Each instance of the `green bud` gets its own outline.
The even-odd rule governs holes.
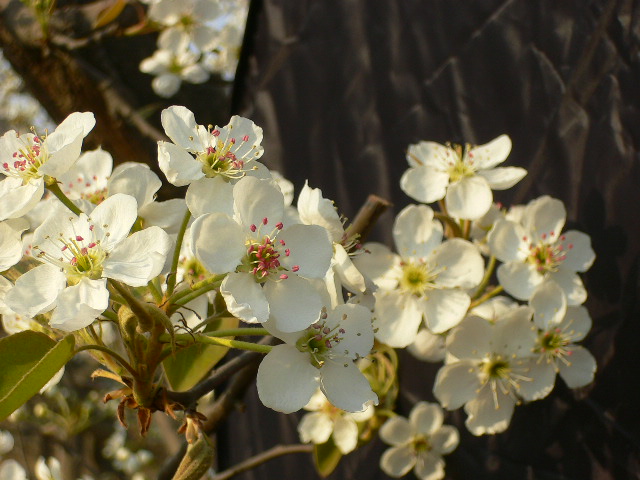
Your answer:
[[[209,439],[206,434],[201,433],[196,441],[188,446],[187,450],[172,480],[200,480],[206,473],[212,465],[215,457],[215,451]]]

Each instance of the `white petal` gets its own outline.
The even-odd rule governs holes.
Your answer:
[[[477,168],[484,169],[489,169],[505,161],[511,151],[512,143],[509,137],[503,134],[486,144],[474,147],[475,148],[470,149],[468,156],[472,158]]]
[[[526,360],[527,369],[523,376],[530,378],[529,382],[524,380],[519,382],[519,388],[517,390],[518,395],[527,401],[535,401],[546,397],[553,389],[555,384],[556,372],[554,365],[544,359],[532,358]]]
[[[458,326],[450,332],[446,339],[447,351],[457,358],[462,359],[481,359],[488,355],[492,352],[491,343],[493,336],[493,327],[489,322],[482,318],[475,316],[469,316],[460,322]]]
[[[188,207],[194,217],[198,217],[207,213],[223,213],[231,217],[233,216],[233,185],[225,180],[221,175],[210,178],[205,177],[195,181],[189,185],[185,198]]]
[[[560,200],[554,199],[548,196],[544,196],[531,201],[526,207],[522,219],[525,230],[529,231],[534,239],[533,243],[537,243],[542,240],[545,243],[551,243],[557,240],[564,225],[566,217],[566,211],[564,205]]]
[[[190,110],[182,106],[172,106],[162,111],[161,116],[161,122],[167,136],[177,145],[186,150],[197,152],[205,150],[205,147],[197,134],[197,126],[194,115]]]
[[[3,272],[19,262],[22,257],[23,252],[21,236],[21,232],[17,231],[5,222],[0,222],[0,272]]]
[[[96,207],[91,214],[90,220],[94,227],[95,236],[100,239],[102,248],[108,251],[127,237],[131,229],[137,218],[137,203],[134,197],[119,193],[109,197]]]
[[[576,272],[586,272],[591,266],[595,258],[595,254],[591,246],[591,241],[589,236],[581,232],[572,230],[565,233],[561,238],[564,253],[566,258],[562,262],[560,269]]]
[[[27,474],[23,467],[16,461],[12,459],[7,459],[0,464],[0,478],[8,480],[28,480]]]
[[[402,477],[412,470],[416,462],[416,455],[412,447],[408,446],[398,446],[386,450],[380,458],[380,468],[388,475],[395,478]]]
[[[542,275],[536,271],[535,267],[527,263],[510,262],[499,266],[497,270],[497,276],[500,283],[504,288],[505,291],[517,299],[522,300],[527,300],[531,297],[536,287],[545,279]]]
[[[573,306],[567,308],[566,316],[558,326],[564,333],[569,335],[572,341],[575,342],[582,340],[590,330],[592,325],[592,321],[586,308],[582,306]]]
[[[17,218],[23,216],[38,204],[44,192],[44,180],[41,178],[31,180],[26,185],[22,185],[21,179],[17,178],[6,178],[0,182],[0,221],[10,218]]]
[[[83,137],[88,135],[88,134],[94,127],[96,122],[94,114],[91,112],[74,112],[66,117],[65,120],[56,127],[55,131],[71,137],[75,137],[75,130],[79,129],[82,133]]]
[[[375,294],[376,301],[374,326],[377,330],[375,337],[380,341],[394,348],[403,348],[412,343],[415,338],[422,319],[422,313],[418,309],[415,297],[395,291],[387,292],[379,292]]]
[[[330,265],[331,259],[333,255],[333,248],[326,229],[317,225],[305,225],[300,224],[290,226],[282,230],[278,236],[277,241],[286,243],[278,250],[282,251],[286,248],[290,251],[290,255],[280,255],[282,265],[289,269],[298,266],[300,270],[297,270],[298,275],[309,278],[324,278]]]
[[[529,301],[530,306],[534,309],[534,320],[537,326],[542,330],[547,330],[556,326],[562,321],[565,316],[567,307],[567,300],[564,292],[557,283],[551,280],[547,280],[538,286],[533,293]]]
[[[439,362],[445,358],[445,339],[443,335],[434,334],[425,328],[419,330],[413,343],[408,346],[407,350],[416,358],[423,361],[434,362]]]
[[[455,410],[469,401],[476,396],[477,392],[481,385],[476,365],[477,361],[464,360],[441,367],[437,374],[433,389],[433,393],[443,407],[449,410]]]
[[[430,290],[426,298],[421,300],[427,326],[434,333],[442,333],[456,326],[464,317],[467,311],[471,301],[468,294],[462,291],[454,289]]]
[[[493,200],[493,196],[490,188],[487,182],[483,177],[477,176],[463,178],[460,181],[450,184],[445,198],[447,209],[449,214],[457,218],[475,220],[480,218],[486,214],[489,210]]]
[[[320,412],[315,412],[304,415],[297,428],[302,443],[324,444],[329,438],[333,430],[333,423],[330,417],[326,413]]]
[[[364,252],[352,259],[354,263],[359,270],[379,287],[386,290],[394,290],[398,283],[398,278],[394,274],[394,270],[398,268],[401,260],[399,256],[395,254],[386,246],[378,243],[366,243],[363,247]]]
[[[443,478],[445,474],[444,470],[445,462],[440,456],[430,451],[419,452],[414,470],[416,477],[420,480],[439,480]]]
[[[529,256],[529,242],[524,240],[526,233],[521,225],[504,219],[500,219],[496,223],[488,235],[487,240],[491,253],[499,260],[503,262],[518,262],[523,261]]]
[[[108,308],[109,293],[106,287],[106,279],[95,280],[91,280],[84,278],[77,285],[65,288],[59,295],[56,309],[54,311],[50,321],[50,326],[69,332],[78,330],[91,324],[102,312]]]
[[[161,202],[152,202],[139,209],[138,213],[146,227],[153,226],[157,226],[162,228],[169,234],[177,234],[187,209],[184,199],[177,198]]]
[[[300,216],[300,220],[307,225],[319,225],[327,229],[333,241],[340,242],[344,233],[344,228],[333,202],[323,197],[320,189],[308,187],[308,182],[305,182],[298,199],[297,206]]]
[[[557,283],[562,288],[566,295],[568,304],[572,306],[580,305],[586,301],[587,297],[587,292],[579,276],[569,271],[559,270],[560,271],[550,273],[549,278]]]
[[[424,165],[435,167],[445,170],[450,163],[458,158],[458,154],[450,147],[430,141],[422,141],[418,143],[410,145],[407,151],[406,158],[410,167],[418,167]]]
[[[84,136],[81,127],[77,127],[74,129],[69,130],[67,134],[54,132],[48,136],[44,142],[50,153],[49,159],[38,169],[41,174],[49,175],[56,178],[67,172],[79,158],[81,151],[82,143]]]
[[[53,308],[60,292],[66,287],[66,275],[58,268],[48,264],[44,264],[30,270],[22,275],[16,280],[15,285],[6,295],[4,301],[11,310],[22,315],[29,317],[33,317],[38,314],[46,312]]]
[[[338,358],[334,361],[326,361],[320,370],[321,389],[331,403],[335,406],[348,412],[357,412],[364,411],[370,403],[378,404],[378,397],[372,390],[368,381],[353,362],[345,358],[344,364]]]
[[[498,387],[496,391],[497,406],[488,384],[486,384],[476,398],[468,402],[465,406],[465,412],[469,415],[465,423],[469,431],[474,435],[493,434],[505,431],[509,425],[514,410],[515,404],[514,399],[507,395]]]
[[[182,147],[166,142],[158,142],[158,160],[160,168],[167,178],[170,183],[176,186],[183,186],[203,177],[202,164],[193,157]]]
[[[103,275],[134,287],[144,286],[161,272],[169,252],[173,246],[173,242],[165,231],[158,227],[153,226],[135,233],[127,238],[116,247],[105,261]]]
[[[219,274],[234,271],[239,264],[242,257],[246,254],[245,235],[240,226],[228,216],[220,213],[201,215],[193,223],[190,231],[192,248],[196,256],[210,272]]]
[[[123,193],[133,196],[136,200],[139,207],[141,207],[152,202],[155,198],[155,194],[163,184],[160,179],[146,164],[132,163],[119,165],[113,172],[111,177],[108,182],[108,187],[109,195],[111,196],[117,193]]]
[[[473,244],[465,240],[457,238],[446,241],[433,252],[429,259],[429,263],[433,264],[434,268],[440,272],[435,281],[438,286],[447,288],[458,287],[465,289],[473,288],[479,285],[484,273],[484,261],[477,247]]]
[[[403,173],[400,182],[400,186],[404,193],[415,200],[425,203],[431,203],[444,198],[449,182],[449,174],[440,169],[429,166],[422,166],[414,168],[410,168]]]
[[[220,288],[220,292],[226,303],[228,311],[233,315],[242,320],[248,323],[252,323],[265,322],[269,317],[269,305],[262,288],[253,278],[252,275],[245,273],[230,273],[223,281]]]
[[[372,351],[374,340],[374,334],[371,320],[372,314],[368,309],[360,305],[354,304],[339,305],[329,312],[326,321],[326,325],[330,328],[339,325],[345,332],[340,335],[342,338],[338,344],[334,346],[334,350],[341,352],[347,357],[352,358],[367,356]]]
[[[488,170],[482,170],[477,173],[485,179],[492,190],[504,190],[509,189],[525,177],[527,173],[525,169],[517,167],[505,167],[501,168],[496,168]]]
[[[200,84],[206,82],[210,76],[208,71],[198,64],[194,65],[191,65],[184,68],[181,73],[183,80],[195,84]]]
[[[292,413],[304,407],[307,403],[316,389],[318,384],[316,378],[318,370],[310,364],[308,354],[299,352],[295,346],[286,345],[277,345],[268,353],[259,366],[257,377],[257,387],[259,398],[265,406],[284,413]]]
[[[557,361],[560,375],[569,388],[577,388],[582,387],[592,382],[597,368],[596,360],[587,349],[577,345],[573,345],[571,349],[572,353],[567,359],[569,360],[569,365]]]
[[[344,287],[351,292],[364,292],[366,289],[366,282],[361,272],[356,267],[351,258],[342,245],[335,243],[334,248],[333,267]]]
[[[493,326],[493,335],[491,351],[502,355],[505,357],[519,358],[532,356],[537,337],[537,330],[531,321],[531,317],[533,312],[530,307],[520,306],[512,309],[498,321]]]
[[[459,432],[455,427],[448,425],[443,425],[440,429],[432,434],[429,440],[434,451],[440,454],[447,454],[452,452],[459,445]]]
[[[287,279],[267,282],[264,288],[264,292],[269,304],[271,315],[278,329],[284,332],[293,332],[302,330],[318,320],[322,306],[322,299],[313,286],[309,281],[295,275],[290,275]]]
[[[153,79],[151,85],[154,92],[158,95],[164,98],[168,98],[176,94],[180,88],[182,82],[181,77],[172,73],[166,73],[158,76]]]
[[[353,418],[346,416],[341,416],[336,419],[334,427],[333,438],[334,442],[342,454],[345,455],[356,449],[358,438],[358,426]]]
[[[237,182],[233,189],[234,203],[234,208],[236,219],[242,225],[248,227],[252,225],[260,226],[267,233],[274,229],[277,223],[281,221],[284,215],[284,198],[282,194],[270,181],[262,180],[253,177],[245,176]],[[267,224],[263,226],[263,219],[267,219]]]
[[[410,442],[416,433],[417,433],[407,418],[400,416],[394,416],[385,421],[379,431],[379,435],[381,440],[386,443],[393,446],[399,446]]]
[[[398,252],[402,258],[418,258],[422,259],[427,258],[431,251],[441,243],[442,237],[442,227],[440,222],[434,221],[434,213],[432,209],[424,205],[409,205],[402,210],[395,219],[393,227],[393,235]]]
[[[409,419],[415,431],[420,434],[427,436],[432,434],[442,426],[444,417],[442,409],[439,404],[422,401],[415,404],[410,414]]]

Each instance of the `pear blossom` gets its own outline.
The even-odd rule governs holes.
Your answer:
[[[0,430],[0,456],[5,454],[9,452],[13,449],[14,445],[14,439],[10,431]]]
[[[535,357],[536,329],[531,321],[532,309],[524,305],[510,310],[493,324],[477,316],[468,316],[447,336],[447,350],[451,353],[450,362],[439,369],[434,386],[434,395],[445,409],[454,410],[464,405],[467,415],[466,426],[473,435],[492,434],[504,431],[509,425],[515,406],[523,400],[532,401],[545,397],[549,392],[549,373],[537,363]]]
[[[485,215],[490,208],[493,199],[492,190],[503,190],[512,187],[526,175],[526,170],[518,167],[507,167],[493,168],[505,161],[511,150],[511,140],[507,135],[501,135],[487,144],[478,146],[455,147],[424,141],[410,146],[407,153],[407,160],[410,167],[402,176],[400,185],[403,191],[412,198],[420,202],[431,203],[445,198],[448,213],[456,218],[476,220]]]
[[[313,395],[304,409],[311,412],[304,415],[297,428],[302,443],[324,444],[331,438],[340,452],[345,455],[356,449],[358,439],[358,423],[366,421],[374,415],[375,409],[370,403],[363,412],[346,412],[337,408],[330,403],[319,388]]]
[[[108,180],[111,175],[113,168],[113,159],[110,153],[99,148],[95,150],[84,152],[79,158],[72,169],[68,171],[59,177],[60,187],[67,197],[75,203],[83,211],[87,212],[106,198]]]
[[[150,6],[148,14],[150,19],[157,23],[166,27],[161,33],[158,42],[163,48],[171,48],[175,50],[187,48],[191,43],[200,51],[208,51],[214,48],[218,37],[217,29],[209,24],[216,19],[219,13],[219,2],[215,0],[161,0]]]
[[[595,258],[589,236],[581,232],[573,230],[562,233],[566,218],[566,211],[562,202],[546,195],[530,202],[523,211],[519,222],[504,219],[497,222],[488,237],[489,246],[493,255],[503,263],[497,270],[498,280],[507,293],[520,300],[528,300],[537,287],[546,280],[553,280],[564,290],[570,306],[584,303],[588,294],[577,272],[584,272],[589,269]]]
[[[34,207],[43,196],[45,185],[45,176],[56,178],[68,171],[79,157],[83,140],[95,125],[94,114],[89,112],[81,113],[77,112],[70,115],[50,134],[38,135],[34,133],[19,134],[13,130],[7,132],[0,139],[0,171],[6,178],[0,182],[0,220],[21,217]]]
[[[388,475],[394,478],[398,478],[404,476],[412,470],[420,480],[438,480],[445,477],[445,463],[441,456],[451,453],[459,444],[459,435],[457,429],[449,425],[443,425],[443,411],[439,405],[422,401],[417,403],[411,411],[408,419],[401,416],[395,416],[386,421],[379,430],[380,439],[393,447],[384,452],[380,459],[380,467]]]
[[[306,181],[304,186],[300,193],[297,204],[300,220],[303,224],[323,226],[327,231],[333,243],[334,254],[332,260],[332,268],[337,275],[340,282],[339,286],[343,286],[353,292],[364,292],[366,285],[364,277],[353,264],[350,252],[355,251],[362,253],[358,241],[359,236],[349,235],[345,230],[343,222],[339,215],[333,202],[323,197],[320,189],[310,187]]]
[[[222,283],[220,290],[231,313],[247,323],[265,322],[271,316],[280,330],[291,332],[305,328],[315,321],[322,305],[321,300],[314,287],[306,279],[323,279],[328,269],[332,253],[331,243],[325,228],[315,225],[293,225],[285,227],[283,223],[284,209],[283,194],[269,181],[245,176],[233,186],[233,218],[226,213],[208,213],[197,218],[191,226],[190,241],[195,256],[209,272],[218,274],[229,273]]]
[[[140,63],[140,71],[156,76],[151,83],[152,88],[156,94],[162,97],[167,98],[171,97],[177,93],[183,81],[195,84],[200,84],[206,82],[209,78],[209,74],[202,66],[198,64],[198,55],[186,49],[182,49],[177,51],[171,50],[159,49],[154,52],[152,56],[145,59]],[[169,0],[173,3],[177,4],[182,3]]]
[[[37,480],[64,480],[62,473],[61,465],[58,459],[54,457],[49,457],[46,461],[44,457],[40,456],[37,460],[34,469]]]
[[[270,321],[263,324],[268,331],[286,343],[274,346],[260,364],[257,376],[257,388],[260,399],[265,406],[284,413],[292,413],[307,405],[318,386],[333,405],[348,412],[361,412],[370,404],[377,405],[378,398],[354,361],[369,354],[373,346],[374,337],[370,311],[360,305],[342,304],[329,311],[323,308],[319,321],[304,330],[290,333],[279,331]]]
[[[8,459],[0,463],[0,479],[5,480],[28,480],[27,474],[24,468],[16,461],[12,459]]]
[[[163,110],[161,117],[162,124],[166,134],[174,143],[158,142],[158,153],[159,165],[169,182],[177,186],[184,186],[201,179],[220,176],[226,181],[234,182],[255,170],[267,170],[264,166],[255,161],[263,155],[263,148],[260,144],[262,140],[262,129],[254,124],[251,120],[234,115],[226,126],[209,128],[196,124],[194,114],[185,107],[173,106]]]
[[[433,218],[433,210],[425,205],[410,205],[401,211],[394,224],[393,233],[399,254],[394,254],[384,245],[372,243],[365,244],[364,248],[369,252],[355,258],[354,262],[357,268],[372,280],[379,288],[375,294],[376,304],[375,308],[377,333],[376,338],[390,346],[402,348],[413,342],[423,319],[432,333],[443,333],[458,324],[465,315],[471,301],[467,291],[479,285],[484,272],[484,263],[478,249],[470,242],[457,238],[442,242],[442,225]]]
[[[582,306],[567,306],[566,296],[560,287],[553,281],[547,281],[536,289],[529,302],[530,306],[534,309],[534,321],[538,329],[538,336],[534,352],[538,355],[537,361],[543,369],[548,371],[544,378],[548,379],[550,383],[547,388],[551,390],[558,372],[569,388],[576,388],[584,386],[592,382],[596,369],[596,361],[588,350],[581,346],[574,344],[586,336],[591,327],[591,319],[586,309]]]
[[[108,307],[109,295],[106,285],[107,277],[134,287],[143,286],[160,273],[172,243],[167,234],[160,227],[152,227],[127,236],[136,219],[137,206],[134,197],[122,194],[116,194],[97,206],[89,217],[85,214],[77,216],[65,212],[51,217],[36,229],[33,240],[33,252],[42,264],[30,270],[17,279],[15,285],[5,296],[5,304],[16,313],[30,317],[53,310],[50,322],[52,327],[68,331],[73,331],[87,326]]]

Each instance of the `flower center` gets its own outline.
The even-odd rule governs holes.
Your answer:
[[[502,394],[510,396],[517,399],[516,395],[520,387],[520,382],[533,380],[530,378],[518,372],[527,373],[528,369],[521,364],[524,362],[507,358],[499,354],[492,353],[484,360],[480,366],[480,370],[482,378],[482,388],[488,385],[492,392],[493,399],[496,410],[500,408],[498,397],[498,388]]]
[[[284,240],[277,240],[278,232],[283,229],[283,224],[280,222],[276,224],[274,229],[267,234],[251,238],[246,241],[247,252],[241,263],[243,264],[238,270],[248,272],[252,274],[257,282],[261,283],[265,282],[269,279],[287,279],[289,270],[280,264],[280,259],[283,254],[286,258],[290,255],[290,251]],[[253,224],[249,227],[252,234],[259,234],[262,227],[266,227],[269,222],[266,216],[259,227]],[[296,272],[300,269],[298,265],[294,265],[291,269],[292,272]]]
[[[425,452],[431,451],[432,447],[427,438],[423,435],[418,435],[412,440],[413,447],[416,453]]]
[[[183,261],[184,276],[185,280],[190,284],[200,281],[206,278],[208,272],[202,264],[194,257],[187,259]]]
[[[530,244],[530,252],[527,261],[535,267],[538,272],[544,274],[548,272],[553,272],[557,271],[559,266],[566,258],[566,251],[573,249],[573,244],[563,244],[566,238],[563,234],[557,242],[550,244],[544,243],[546,239],[554,237],[554,232],[550,232],[548,236],[545,232],[541,236],[542,241],[537,245]],[[522,239],[527,242],[527,236]]]
[[[556,358],[568,365],[571,363],[564,357],[572,356],[573,352],[570,348],[566,348],[571,344],[571,336],[564,332],[559,328],[556,329],[540,333],[537,340],[536,346],[534,351],[541,354],[546,357],[549,362]]]
[[[458,158],[455,162],[451,161],[448,171],[450,178],[450,182],[453,183],[458,181],[466,177],[470,177],[475,175],[475,170],[471,162],[467,162],[462,158]]]
[[[400,288],[405,291],[410,293],[418,297],[422,297],[430,290],[437,288],[434,282],[437,277],[437,272],[433,271],[426,263],[417,263],[409,262],[401,264],[402,271],[402,275],[400,279]]]
[[[25,186],[31,179],[43,177],[39,170],[40,167],[47,162],[49,156],[43,144],[42,138],[34,134],[28,134],[17,137],[22,144],[22,148],[12,154],[13,160],[9,162],[3,162],[2,167],[5,175],[22,179]]]
[[[511,372],[511,368],[509,362],[500,355],[496,355],[491,357],[483,364],[482,369],[483,374],[487,380],[494,379],[504,379],[508,378]]]
[[[326,308],[323,307],[320,321],[307,328],[305,334],[295,343],[299,351],[309,353],[311,359],[311,363],[317,368],[321,368],[326,361],[332,358],[333,348],[339,344],[344,337],[342,336],[347,332],[339,324],[331,328],[327,326],[325,321],[327,317]],[[347,319],[345,314],[342,319]]]
[[[215,146],[210,146],[203,152],[197,153],[197,159],[203,164],[202,171],[208,177],[213,177],[220,175],[228,179],[238,179],[244,176],[244,159],[236,157],[236,153],[249,139],[249,135],[244,135],[239,144],[234,137],[228,138],[223,141],[220,137],[221,132],[216,129],[210,133],[215,139]]]

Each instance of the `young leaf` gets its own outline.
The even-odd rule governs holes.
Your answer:
[[[69,335],[60,341],[56,342],[44,334],[32,331],[24,331],[13,335],[0,339],[0,386],[0,421],[2,421],[39,391],[74,355],[74,335]]]
[[[328,477],[335,469],[343,456],[342,454],[335,444],[332,438],[329,438],[329,440],[323,444],[316,444],[314,447],[314,463],[317,471],[321,477]]]
[[[201,344],[201,342],[180,350],[163,361],[163,364],[167,378],[173,390],[178,391],[184,391],[189,389],[196,385],[224,356],[228,352],[228,347]],[[208,332],[223,329],[237,328],[239,322],[238,319],[231,317],[226,317],[212,323],[214,324],[204,331]]]

